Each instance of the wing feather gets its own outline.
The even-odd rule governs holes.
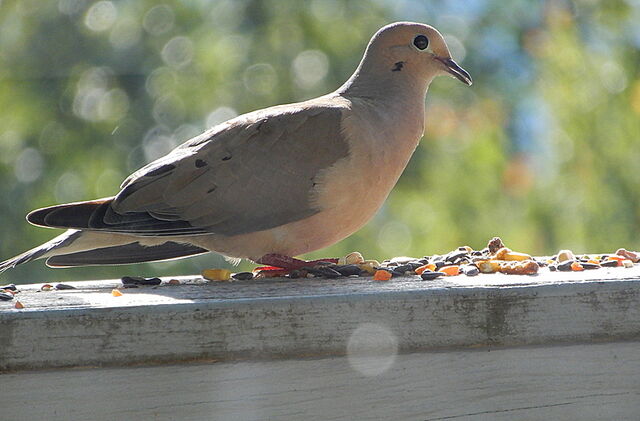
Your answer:
[[[315,175],[349,155],[349,146],[340,129],[344,108],[336,105],[302,104],[274,107],[248,114],[222,124],[186,142],[167,155],[138,170],[124,181],[120,193],[112,199],[59,206],[36,211],[32,215],[30,221],[35,221],[41,225],[155,236],[193,235],[215,233],[229,236],[268,229],[308,217],[320,211],[311,201],[315,186]]]

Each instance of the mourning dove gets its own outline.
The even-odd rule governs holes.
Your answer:
[[[472,84],[471,76],[452,59],[442,35],[433,27],[420,23],[400,22],[385,26],[373,35],[354,74],[334,92],[311,100],[259,110],[226,121],[185,142],[165,156],[145,166],[128,177],[115,197],[48,207],[30,212],[26,219],[34,225],[68,229],[65,233],[44,244],[0,264],[0,271],[35,259],[46,258],[47,265],[54,267],[123,264],[172,259],[213,252],[232,258],[245,258],[260,263],[292,268],[305,262],[291,257],[329,246],[352,234],[370,220],[383,203],[405,168],[424,131],[426,91],[431,82],[437,75],[451,75],[468,85]]]

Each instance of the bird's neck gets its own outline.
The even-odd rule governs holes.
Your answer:
[[[379,102],[397,101],[401,97],[403,101],[419,99],[424,102],[427,89],[433,78],[427,80],[417,75],[413,69],[408,69],[402,61],[391,65],[384,65],[370,55],[368,49],[352,76],[335,92],[346,97],[354,97],[364,99],[369,99]]]
[[[365,57],[354,73],[335,93],[340,95],[350,100],[368,104],[379,112],[397,116],[402,116],[405,123],[412,121],[422,126],[424,122],[424,110],[426,93],[431,80],[426,80],[413,75],[409,70],[403,69],[393,71],[392,68],[380,70],[380,66],[373,66]]]
[[[351,101],[359,103],[369,110],[370,116],[380,127],[393,132],[399,132],[412,135],[404,137],[408,142],[411,137],[416,143],[422,135],[424,128],[425,97],[431,80],[424,80],[407,73],[400,75],[403,70],[382,72],[367,67],[368,62],[364,59],[353,75],[335,92]]]

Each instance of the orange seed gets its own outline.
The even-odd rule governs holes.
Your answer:
[[[582,265],[579,262],[575,261],[571,264],[571,270],[574,271],[583,271],[584,269]]]
[[[448,276],[455,276],[459,274],[460,270],[459,266],[455,265],[452,265],[448,266],[444,266],[439,269],[439,272],[443,272],[444,273]]]
[[[382,270],[377,270],[372,278],[377,281],[388,281],[391,279],[392,275],[388,271]]]
[[[419,275],[421,275],[425,270],[434,271],[435,271],[436,267],[436,265],[431,263],[418,267],[419,268],[415,269],[415,273]]]

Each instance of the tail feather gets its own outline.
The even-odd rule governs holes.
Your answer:
[[[5,261],[0,263],[0,273],[15,266],[39,259],[47,258],[47,265],[54,267],[64,267],[98,265],[117,265],[174,259],[207,253],[209,250],[189,244],[170,241],[161,242],[154,245],[143,245],[136,239],[129,236],[87,231],[70,230],[44,244]]]
[[[58,255],[49,257],[46,262],[48,266],[55,267],[64,267],[98,265],[117,265],[139,263],[152,261],[169,260],[201,254],[209,252],[207,250],[196,246],[169,241],[159,245],[147,246],[142,245],[137,242],[117,246],[101,248],[68,254]]]
[[[64,247],[70,246],[71,244],[81,236],[81,231],[70,230],[41,245],[0,263],[0,274],[6,270],[31,261],[46,257],[54,250]]]
[[[119,213],[115,212],[112,206],[114,197],[58,205],[35,210],[27,215],[27,219],[31,224],[47,227],[131,234],[154,237],[161,236],[173,236],[205,234],[209,233],[205,228],[194,226],[188,221],[181,219],[177,216],[166,213],[149,211]]]
[[[113,198],[105,198],[83,202],[77,202],[47,207],[35,210],[31,212],[27,215],[27,220],[32,224],[45,227],[67,227],[79,224],[84,225],[80,228],[88,228],[89,221],[93,218],[96,211],[109,204]]]

